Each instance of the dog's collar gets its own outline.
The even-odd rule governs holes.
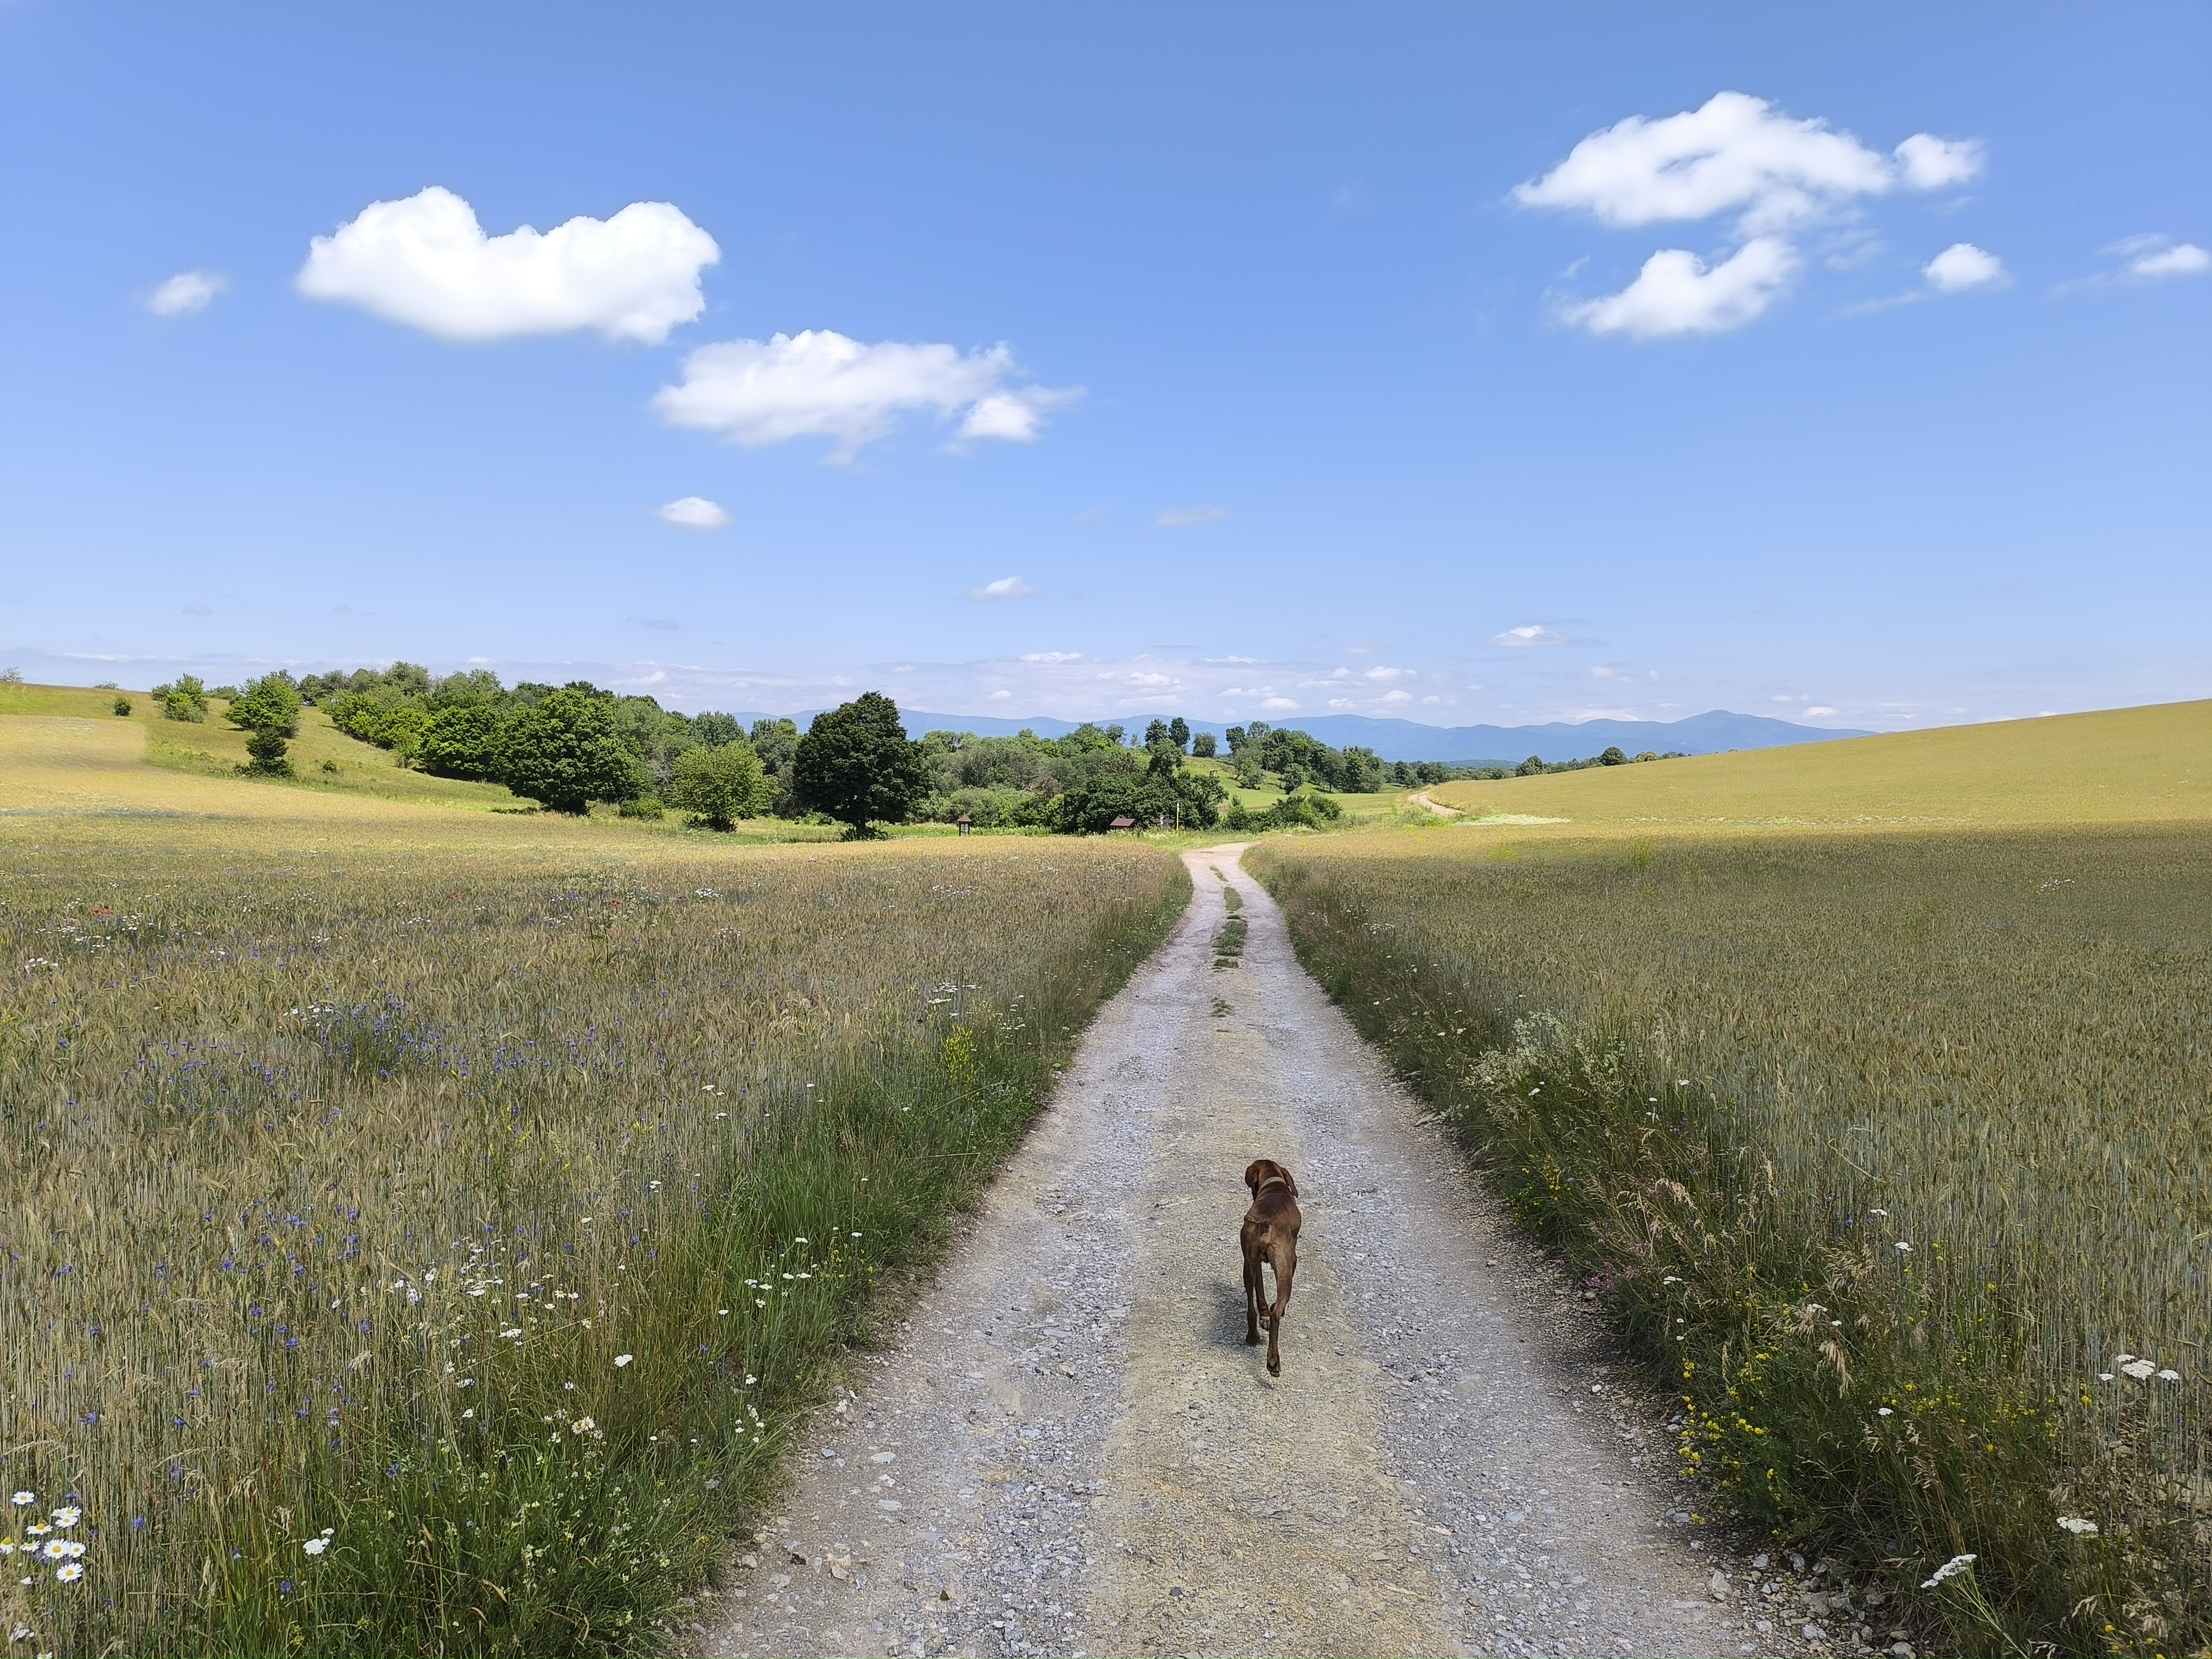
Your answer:
[[[1289,1183],[1288,1178],[1281,1174],[1265,1179],[1255,1190],[1255,1198],[1273,1186],[1281,1186],[1287,1187]]]

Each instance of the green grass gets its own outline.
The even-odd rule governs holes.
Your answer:
[[[873,1285],[924,1264],[1027,1123],[1087,1018],[1170,926],[1188,887],[1179,862],[1141,843],[1013,839],[750,849],[700,832],[455,809],[448,801],[290,786],[147,765],[143,732],[60,707],[0,721],[0,1484],[82,1508],[83,1580],[8,1587],[0,1615],[33,1628],[39,1651],[532,1652],[651,1650],[772,1475],[785,1433],[874,1322]]]
[[[1576,825],[1279,839],[1251,858],[1285,906],[1302,957],[1359,1024],[1469,1136],[1520,1218],[1557,1248],[1682,1392],[1689,1506],[1850,1555],[1908,1593],[1953,1554],[1978,1555],[1975,1573],[1925,1597],[1962,1650],[2199,1652],[2212,1637],[2212,1468],[2207,1138],[2212,1119],[2212,826],[2180,816],[2206,711],[2200,706],[2058,721],[1918,735],[1887,783],[1888,806],[1965,828],[1790,832],[1778,824],[1828,812],[1863,826],[1871,776],[1852,744],[1792,751],[1787,795],[1767,755],[1716,757],[1697,813],[1631,835]],[[1542,806],[1661,788],[1650,765],[1543,779]],[[1765,822],[1701,820],[1713,802],[1758,798]],[[2178,1380],[2128,1376],[2119,1355],[2146,1357]]]

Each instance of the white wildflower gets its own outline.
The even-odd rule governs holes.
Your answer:
[[[1910,1243],[1904,1241],[1898,1241],[1895,1245],[1895,1249],[1900,1253],[1910,1254],[1913,1248]]]
[[[1936,1571],[1935,1574],[1920,1586],[1923,1590],[1935,1589],[1946,1580],[1968,1571],[1978,1559],[1978,1555],[1967,1553],[1954,1556]]]
[[[592,1417],[586,1416],[576,1419],[571,1426],[573,1432],[579,1434],[590,1434],[596,1427],[595,1420]]]
[[[76,1582],[83,1577],[86,1569],[81,1562],[70,1561],[57,1570],[55,1577],[59,1583],[68,1583]]]
[[[52,1518],[54,1524],[64,1529],[69,1529],[76,1526],[82,1518],[82,1509],[76,1505],[64,1505],[52,1510]]]
[[[302,1547],[305,1553],[312,1557],[319,1556],[328,1548],[330,1540],[321,1537],[318,1537],[303,1541]]]
[[[2170,1367],[2159,1370],[2156,1374],[2159,1380],[2172,1382],[2178,1382],[2182,1379],[2179,1371]]]
[[[1878,1415],[1884,1417],[1893,1414],[1893,1408],[1887,1407],[1878,1407]]]
[[[2090,1519],[2063,1516],[2057,1518],[2057,1523],[2062,1528],[2077,1536],[2096,1536],[2100,1530],[2098,1524]]]
[[[17,1507],[28,1506],[35,1502],[35,1492],[25,1490],[18,1490],[12,1494],[12,1503]]]
[[[618,1369],[627,1366],[633,1362],[634,1355],[628,1353],[618,1354],[615,1358],[614,1364]]]
[[[2120,1370],[2131,1378],[2139,1382],[2145,1381],[2154,1375],[2156,1368],[2154,1360],[2139,1358],[2122,1365]]]

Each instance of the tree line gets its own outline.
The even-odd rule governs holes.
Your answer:
[[[1240,830],[1331,823],[1343,809],[1328,792],[1364,793],[1465,776],[1504,776],[1504,769],[1381,761],[1370,748],[1333,748],[1304,732],[1258,721],[1227,728],[1228,760],[1238,787],[1256,789],[1273,774],[1285,797],[1258,811],[1242,806],[1212,771],[1188,765],[1219,753],[1211,733],[1194,733],[1184,719],[1153,720],[1139,737],[1121,725],[1086,723],[1058,739],[1025,730],[1006,738],[939,730],[910,739],[894,702],[873,692],[816,716],[804,734],[791,719],[757,719],[749,728],[730,714],[668,711],[650,696],[620,695],[583,681],[507,684],[481,668],[439,677],[404,660],[386,670],[295,678],[283,671],[211,691],[191,675],[153,689],[165,717],[190,722],[208,719],[210,698],[227,701],[222,717],[248,732],[249,772],[292,775],[288,750],[304,705],[319,706],[338,729],[429,775],[500,785],[552,811],[582,814],[595,802],[612,803],[627,816],[658,817],[672,807],[718,830],[763,816],[826,819],[864,836],[877,824],[927,821],[1072,833],[1103,833],[1118,822]],[[1522,763],[1520,773],[1626,763],[1618,748],[1586,762]]]

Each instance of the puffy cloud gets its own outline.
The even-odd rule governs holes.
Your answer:
[[[1082,653],[1051,651],[1024,653],[1020,660],[1030,664],[1050,665],[1082,662],[1085,659]]]
[[[690,530],[705,532],[720,529],[731,523],[731,514],[717,503],[706,498],[692,495],[672,501],[657,509],[658,516],[669,524]]]
[[[1804,714],[1809,717],[1834,717],[1838,712],[1836,708],[1825,705],[1812,705],[1802,711]]]
[[[1294,711],[1299,707],[1297,702],[1286,697],[1277,696],[1264,697],[1260,706],[1264,709],[1273,711]]]
[[[1929,285],[1942,293],[1954,293],[2003,283],[2008,279],[2001,261],[1995,256],[1970,243],[1962,242],[1953,244],[1934,257],[1923,270]]]
[[[1157,515],[1156,523],[1162,527],[1171,528],[1190,527],[1219,521],[1229,516],[1226,510],[1217,506],[1201,505],[1194,507],[1164,509]]]
[[[1781,113],[1767,100],[1723,91],[1696,109],[1656,119],[1634,115],[1584,138],[1551,171],[1516,188],[1511,198],[1523,206],[1586,212],[1607,225],[1632,226],[1735,215],[1735,251],[1710,262],[1683,248],[1662,250],[1648,258],[1635,282],[1616,295],[1563,304],[1560,316],[1594,332],[1653,338],[1729,330],[1758,318],[1787,292],[1805,263],[1784,233],[1844,211],[1852,201],[1903,189],[1931,190],[1965,182],[1979,173],[1984,158],[1980,143],[1912,134],[1887,156],[1820,119],[1795,119]]]
[[[1525,206],[1586,211],[1609,225],[1631,226],[1668,221],[1693,221],[1742,210],[1744,234],[1755,234],[1812,218],[1852,197],[1882,194],[1899,185],[1929,190],[1972,179],[1981,167],[1981,147],[1920,134],[1908,137],[1889,159],[1818,119],[1791,120],[1764,99],[1723,90],[1697,109],[1656,119],[1632,116],[1584,138],[1551,171],[1514,189],[1511,198]]]
[[[347,302],[450,340],[477,341],[594,328],[611,338],[657,343],[704,309],[699,273],[720,258],[714,239],[669,203],[635,202],[604,221],[578,216],[542,234],[529,226],[488,238],[470,204],[447,189],[434,185],[403,200],[374,203],[331,235],[313,238],[297,285],[309,297]]]
[[[1802,263],[1794,247],[1777,237],[1755,237],[1727,259],[1711,267],[1686,249],[1662,250],[1649,257],[1635,281],[1617,294],[1561,307],[1562,319],[1598,334],[1622,332],[1638,338],[1656,338],[1690,333],[1722,331],[1744,325],[1768,309],[1786,290]]]
[[[194,270],[179,273],[161,283],[148,298],[148,307],[155,314],[164,317],[188,315],[204,309],[229,285],[226,274],[212,270]]]
[[[1978,140],[1947,141],[1923,132],[1908,137],[1898,145],[1894,154],[1905,183],[1914,189],[1934,190],[1968,182],[1979,174],[1985,160],[1984,146]]]
[[[1005,346],[963,353],[950,344],[866,343],[828,330],[810,330],[761,341],[738,340],[702,346],[685,359],[682,384],[660,390],[654,406],[672,424],[716,431],[749,447],[806,437],[829,437],[836,459],[849,459],[861,447],[887,434],[903,413],[927,410],[945,418],[965,413],[959,436],[1030,441],[1036,436],[1047,410],[1080,395],[1080,392],[1010,385],[1019,371]]]
[[[1568,641],[1565,635],[1539,625],[1530,624],[1512,629],[1492,636],[1487,643],[1494,647],[1510,648],[1565,645]]]
[[[1038,591],[1018,575],[1011,575],[993,580],[968,591],[967,597],[973,600],[985,601],[1017,599],[1033,595]]]

